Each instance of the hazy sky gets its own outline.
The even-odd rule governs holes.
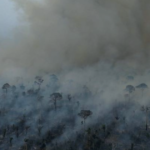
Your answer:
[[[14,3],[10,0],[0,0],[0,32],[1,36],[2,36],[6,37],[12,30],[17,24],[18,23],[17,18],[17,12],[15,11],[15,7]]]

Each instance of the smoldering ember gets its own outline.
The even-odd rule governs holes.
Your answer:
[[[1,8],[0,11],[0,150],[149,150],[150,144],[150,8],[150,0],[2,0],[0,3]]]

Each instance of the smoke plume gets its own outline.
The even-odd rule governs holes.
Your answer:
[[[132,143],[139,144],[138,139],[145,143],[145,146],[149,147],[149,134],[145,135],[145,131],[149,130],[149,119],[144,117],[149,115],[147,111],[149,110],[149,83],[150,47],[150,12],[149,8],[150,4],[149,0],[47,0],[12,0],[19,15],[18,21],[20,22],[8,38],[0,36],[0,83],[2,88],[0,91],[0,100],[1,104],[0,109],[0,141],[1,139],[0,148],[5,149],[10,148],[15,150],[23,145],[32,149],[41,149],[39,147],[44,144],[51,149],[71,149],[66,142],[70,141],[77,144],[78,150],[82,149],[83,145],[86,140],[87,130],[90,126],[97,138],[97,140],[102,146],[116,143],[112,140],[118,134],[122,135],[116,141],[123,144],[133,147]],[[17,77],[14,81],[7,78]],[[81,116],[86,109],[86,116]],[[111,132],[106,136],[106,130]],[[26,77],[31,79],[25,81]],[[92,145],[98,147],[96,143]],[[106,149],[104,146],[100,149]],[[101,140],[106,142],[100,142]]]
[[[18,11],[20,24],[16,28],[10,38],[4,40],[1,38],[0,72],[1,73],[10,73],[10,69],[17,74],[24,72],[29,74],[43,72],[56,72],[77,67],[81,68],[82,67],[91,66],[100,62],[110,63],[112,66],[121,65],[128,67],[132,67],[136,69],[144,69],[148,67],[149,63],[149,44],[150,30],[149,26],[150,14],[148,9],[150,4],[147,0],[125,0],[82,0],[46,0],[42,1],[38,0],[12,0],[16,5],[16,11]]]

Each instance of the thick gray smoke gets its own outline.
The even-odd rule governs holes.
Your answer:
[[[119,131],[125,130],[124,137],[118,138],[123,143],[131,144],[131,142],[140,143],[133,140],[134,128],[138,130],[136,133],[143,131],[145,124],[145,115],[141,110],[141,106],[149,106],[149,88],[150,83],[149,78],[150,71],[148,69],[150,62],[149,46],[150,32],[150,15],[149,10],[150,2],[146,0],[52,0],[12,0],[16,5],[16,10],[20,15],[20,23],[13,33],[8,39],[0,37],[0,75],[2,75],[0,79],[0,86],[7,82],[0,91],[0,101],[1,105],[0,110],[0,141],[1,139],[0,148],[3,149],[9,147],[8,140],[11,147],[12,145],[14,150],[23,145],[29,146],[35,149],[44,142],[49,146],[55,148],[55,143],[68,145],[64,142],[70,139],[74,141],[77,135],[83,132],[83,119],[78,115],[81,110],[90,110],[93,114],[86,120],[86,124],[84,128],[92,127],[94,129],[104,125],[112,127],[113,132],[107,137],[112,137]],[[139,133],[138,137],[145,141],[145,145],[149,146],[149,139],[143,137]],[[27,77],[31,76],[40,75],[42,76],[31,80],[23,80]],[[7,79],[11,77],[22,77],[14,81]],[[106,141],[105,132],[101,139]],[[146,122],[146,128],[149,128],[149,123]],[[62,125],[65,125],[65,129],[60,129]],[[52,137],[46,137],[49,132]],[[34,143],[28,142],[24,139],[28,139]],[[116,125],[113,128],[114,120]],[[68,149],[64,146],[64,150]],[[57,102],[57,110],[56,107],[56,100]]]
[[[10,39],[2,39],[1,45],[0,66],[0,72],[6,74],[4,73],[14,72],[14,75],[19,74],[22,72],[31,72],[29,74],[40,72],[50,72],[77,67],[81,67],[90,66],[99,62],[106,62],[111,64],[114,66],[118,64],[124,64],[128,67],[139,68],[146,68],[149,64],[149,43],[150,31],[149,27],[150,23],[150,19],[148,7],[150,3],[146,0],[102,0],[45,0],[41,1],[37,0],[13,0],[16,4],[16,10],[20,15],[20,23],[14,32]]]

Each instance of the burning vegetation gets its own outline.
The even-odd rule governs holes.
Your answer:
[[[63,88],[66,88],[56,75],[47,75],[47,79],[45,80],[46,77],[35,77],[36,82],[25,84],[24,82],[14,85],[9,84],[7,83],[3,85],[1,90],[0,125],[0,149],[5,150],[105,150],[147,150],[150,143],[149,106],[149,102],[145,101],[144,97],[149,90],[148,85],[144,83],[135,86],[126,83],[132,82],[131,80],[126,78],[126,82],[122,80],[122,94],[118,97],[123,100],[117,100],[112,97],[114,100],[111,104],[103,97],[107,92],[102,90],[97,93],[93,93],[88,86],[84,86],[73,81],[71,81],[70,92],[73,86],[77,86],[81,90],[76,90],[79,92],[70,93],[69,90],[63,92]],[[142,100],[146,102],[145,104],[140,102]]]
[[[11,0],[18,15],[18,24],[16,28],[12,29],[12,32],[4,37],[0,34],[0,134],[0,150],[149,150],[150,142],[150,93],[149,89],[150,83],[149,77],[150,73],[149,67],[150,63],[150,0]]]

